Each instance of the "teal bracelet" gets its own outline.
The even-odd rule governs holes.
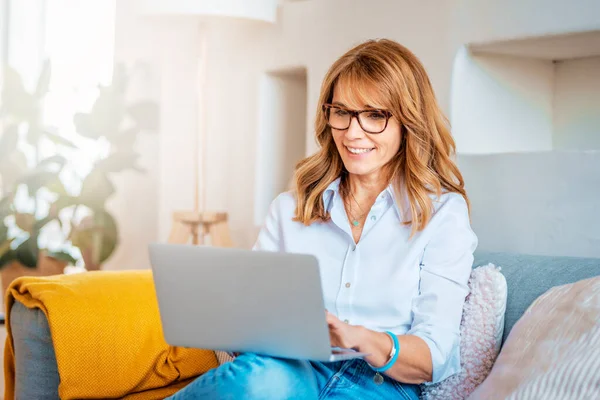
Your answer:
[[[384,366],[378,368],[370,367],[375,371],[380,373],[388,370],[394,365],[397,360],[398,356],[400,352],[400,345],[397,336],[391,332],[387,331],[385,333],[392,339],[393,343],[392,355],[390,359]]]

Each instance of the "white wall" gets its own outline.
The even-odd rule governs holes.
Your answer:
[[[481,55],[473,54],[464,47],[457,53],[452,79],[451,118],[452,126],[458,150],[462,153],[495,153],[529,151],[543,151],[552,149],[552,107],[554,71],[553,63],[549,61],[496,55]]]
[[[0,0],[0,62],[4,64],[6,62],[7,50],[6,42],[7,40],[7,17],[6,12],[7,10],[8,0]]]
[[[256,183],[253,191],[255,195],[254,225],[261,225],[266,217],[271,201],[280,193],[290,189],[290,182],[296,163],[305,157],[306,117],[306,75],[304,70],[290,72],[265,74],[261,79],[260,96],[260,112],[256,152]]]
[[[480,240],[478,249],[549,255],[564,255],[584,257],[600,257],[600,214],[597,209],[600,196],[600,151],[581,152],[555,151],[549,152],[485,155],[462,155],[458,157],[459,166],[463,172],[467,189],[472,205],[472,225]]]
[[[34,91],[45,56],[44,51],[44,32],[45,28],[44,11],[45,0],[17,0],[7,0],[8,4],[8,26],[3,26],[4,29],[8,28],[8,35],[10,42],[8,46],[7,60],[11,67],[17,70],[22,78],[28,91]],[[4,13],[4,9],[0,12]]]
[[[149,172],[145,175],[127,171],[115,176],[116,193],[111,199],[108,206],[118,221],[120,244],[115,252],[104,265],[103,269],[130,269],[143,268],[149,266],[146,244],[156,239],[157,226],[156,211],[158,207],[158,176],[161,170],[155,160],[159,157],[157,136],[139,135],[135,148],[141,155],[139,164]],[[130,66],[137,64],[139,68],[136,72],[136,79],[131,82],[132,86],[129,93],[133,100],[139,96],[157,100],[161,94],[157,90],[159,83],[152,61],[149,45],[143,46],[145,38],[152,37],[152,29],[134,18],[134,11],[127,2],[116,1],[115,22],[115,63],[123,62]]]
[[[194,203],[194,182],[197,167],[194,162],[194,149],[197,130],[197,100],[195,86],[197,82],[198,22],[184,18],[163,19],[143,18],[139,16],[132,0],[117,1],[116,10],[115,54],[116,61],[138,66],[137,76],[132,93],[133,97],[157,100],[160,107],[160,133],[153,135],[139,135],[135,149],[142,155],[138,163],[149,172],[143,175],[133,172],[127,172],[116,177],[117,191],[109,206],[119,221],[121,245],[105,265],[105,269],[149,268],[147,244],[151,242],[166,239],[171,228],[172,212],[178,210],[192,210]]]
[[[208,73],[206,124],[208,136],[208,209],[229,212],[233,238],[237,246],[248,247],[254,242],[258,227],[254,224],[254,190],[256,183],[256,155],[254,151],[258,138],[260,78],[267,71],[305,66],[307,71],[306,150],[310,154],[316,147],[312,134],[313,121],[319,89],[326,70],[335,59],[353,45],[369,38],[387,37],[403,43],[420,57],[428,71],[442,108],[449,113],[451,78],[455,55],[464,44],[548,34],[576,32],[600,28],[600,3],[596,0],[578,0],[570,2],[555,0],[484,2],[476,0],[459,0],[439,2],[389,1],[384,0],[354,1],[350,7],[347,0],[283,2],[275,25],[221,19],[210,22],[208,42]],[[195,117],[186,107],[192,107],[195,75],[192,70],[199,41],[192,24],[185,22],[155,29],[148,20],[140,32],[127,40],[128,30],[122,30],[116,41],[125,40],[132,51],[159,58],[153,62],[160,67],[163,128],[159,153],[160,171],[158,181],[158,239],[165,239],[170,225],[170,213],[175,209],[192,207],[193,166],[192,161]],[[544,127],[548,103],[543,103],[531,124]],[[545,88],[547,68],[530,68],[543,73],[536,87]],[[458,152],[467,151],[467,141],[459,143]],[[157,55],[172,53],[172,60]],[[469,166],[465,166],[467,177],[471,176]],[[232,108],[236,110],[235,117],[229,114]],[[124,18],[120,23],[129,24]]]
[[[253,199],[256,175],[256,154],[247,150],[256,146],[259,118],[260,77],[267,71],[298,67],[305,67],[307,71],[307,122],[306,153],[312,153],[317,147],[312,133],[318,95],[323,77],[330,65],[349,48],[369,38],[389,37],[403,43],[420,57],[429,73],[443,108],[448,110],[451,68],[454,55],[449,43],[450,3],[375,0],[368,2],[354,2],[351,8],[345,0],[323,1],[284,2],[278,17],[278,25],[274,26],[246,22],[223,20],[216,21],[210,26],[209,55],[209,76],[207,121],[211,150],[208,163],[215,168],[208,181],[208,204],[212,209],[227,210],[230,215],[233,238],[237,246],[248,247],[254,242],[258,227],[253,218]],[[229,118],[227,126],[220,123],[224,118],[223,113],[231,107],[239,111],[235,118]]]
[[[589,57],[584,59],[567,60],[556,63],[554,105],[554,147],[558,149],[585,150],[600,149],[600,57]]]
[[[526,1],[518,0],[490,1],[472,0],[454,0],[453,23],[455,27],[453,34],[456,43],[484,43],[501,40],[586,31],[600,28],[600,2],[596,0],[530,0]]]

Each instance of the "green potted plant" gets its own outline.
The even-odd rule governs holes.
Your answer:
[[[155,131],[158,124],[156,103],[145,101],[128,104],[125,99],[128,77],[123,66],[116,66],[112,84],[100,87],[98,96],[89,113],[75,113],[74,120],[79,142],[87,141],[108,143],[108,152],[93,161],[88,173],[81,180],[79,190],[66,189],[62,178],[73,167],[69,161],[78,152],[82,151],[77,145],[42,124],[42,105],[50,83],[50,64],[46,61],[33,93],[27,92],[18,73],[10,67],[5,67],[0,107],[0,233],[0,265],[4,289],[16,277],[22,275],[44,275],[61,273],[66,264],[74,264],[80,260],[88,270],[99,269],[101,265],[114,251],[118,244],[118,224],[106,207],[106,201],[116,192],[111,179],[112,175],[128,168],[143,172],[136,164],[138,155],[133,148],[137,134],[146,131]],[[43,140],[56,144],[56,153],[44,156],[41,151]],[[45,246],[52,242],[54,246]]]

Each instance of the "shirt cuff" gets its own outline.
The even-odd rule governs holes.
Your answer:
[[[459,373],[461,369],[460,362],[460,356],[459,339],[457,336],[449,350],[443,350],[426,332],[418,331],[414,332],[408,332],[407,334],[419,337],[424,340],[430,350],[432,362],[432,381],[424,384],[433,384],[442,381],[455,374]]]

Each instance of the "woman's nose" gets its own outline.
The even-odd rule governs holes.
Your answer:
[[[360,125],[360,124],[357,117],[352,117],[350,124],[346,132],[346,137],[349,139],[357,139],[365,137],[365,133]]]

